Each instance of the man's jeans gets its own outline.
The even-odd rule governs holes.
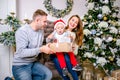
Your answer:
[[[46,67],[43,65],[39,63],[41,62],[33,62],[35,63],[31,63],[27,65],[14,66],[12,67],[13,75],[15,79],[16,80],[51,80],[52,76],[52,72]]]
[[[69,56],[66,54],[64,55],[67,67],[67,68],[69,72],[69,74],[70,72],[73,78],[73,80],[78,80],[78,75],[76,71],[72,70],[72,65],[70,61]],[[51,59],[52,59],[54,63],[56,68],[61,76],[62,76],[63,80],[69,80],[71,79],[67,76],[63,76],[62,70],[58,61],[57,57],[53,54],[51,55]]]

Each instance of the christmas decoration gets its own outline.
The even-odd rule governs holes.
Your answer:
[[[88,13],[84,15],[83,21],[84,23],[84,35],[83,46],[80,47],[78,53],[83,61],[85,61],[87,59],[91,61],[95,67],[101,67],[105,69],[105,71],[109,71],[107,73],[111,72],[113,70],[119,69],[120,67],[120,18],[117,17],[117,16],[119,9],[118,7],[114,6],[114,1],[116,0],[97,0],[99,1],[93,0],[87,0],[88,2],[87,8],[89,6],[91,6],[92,7],[88,9]]]
[[[90,63],[92,62],[88,60],[84,60],[86,61],[83,61],[82,65],[83,69],[82,74],[82,80],[93,80],[94,72],[93,74],[94,68],[93,64]]]
[[[104,15],[103,20],[106,21],[107,19],[106,15],[105,17]]]
[[[11,30],[6,32],[1,33],[0,36],[0,43],[3,43],[5,45],[15,47],[15,34],[16,30],[20,27],[20,21],[16,18],[14,14],[16,13],[12,12],[11,11],[10,16],[9,14],[5,20],[5,23],[3,24],[8,24],[6,25],[10,26]]]
[[[116,78],[108,76],[104,77],[104,80],[118,80]]]
[[[68,3],[66,3],[67,7],[65,9],[59,10],[61,9],[56,9],[56,8],[52,6],[52,0],[46,0],[44,1],[45,7],[49,13],[51,15],[58,18],[64,17],[65,15],[69,14],[72,9],[73,4],[73,0],[69,0],[65,1]]]
[[[115,80],[120,80],[120,69],[118,70],[116,70],[112,71],[111,76],[115,78],[117,79]]]
[[[97,18],[100,19],[104,18],[103,17],[102,14],[98,14]]]

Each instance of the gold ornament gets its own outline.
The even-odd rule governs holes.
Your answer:
[[[114,60],[114,58],[110,56],[109,55],[109,60],[112,61]]]
[[[106,21],[107,19],[106,15],[105,17],[104,15],[103,20]]]
[[[88,20],[84,19],[84,23],[85,22]]]
[[[92,16],[90,14],[89,18],[92,19]]]
[[[113,41],[116,41],[118,39],[114,38],[113,37]]]

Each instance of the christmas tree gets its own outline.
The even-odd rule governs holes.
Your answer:
[[[112,70],[120,68],[120,18],[117,16],[119,12],[119,7],[118,7],[114,5],[115,0],[88,0],[88,2],[86,6],[88,9],[88,10],[87,14],[85,14],[83,19],[84,25],[84,36],[83,45],[79,50],[78,52],[81,57],[81,58],[83,61],[87,59],[91,61],[95,67],[98,66],[96,67],[100,66],[107,70],[111,71]]]

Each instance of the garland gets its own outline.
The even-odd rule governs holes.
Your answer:
[[[51,3],[53,2],[50,0],[46,0],[44,1],[45,7],[49,13],[51,15],[58,18],[64,17],[65,15],[69,14],[72,9],[73,4],[73,0],[67,0],[67,4],[66,2],[67,7],[64,9],[59,10],[61,9],[55,9],[57,8],[53,7]]]

